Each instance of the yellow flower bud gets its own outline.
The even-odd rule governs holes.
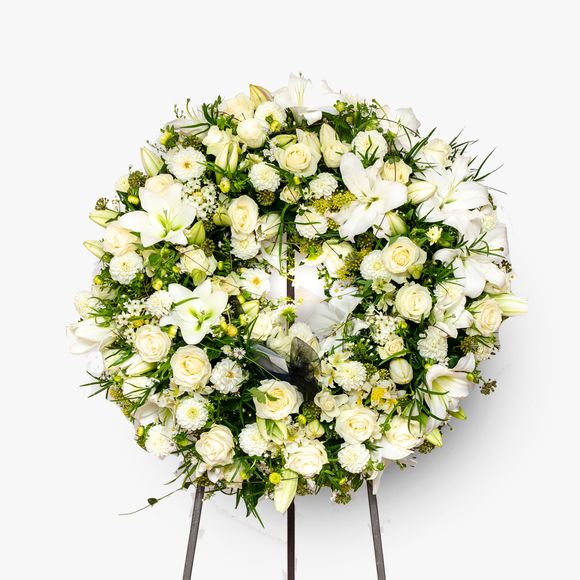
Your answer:
[[[171,325],[166,331],[169,337],[173,338],[176,336],[177,332],[177,326],[173,325]]]
[[[230,191],[231,187],[231,185],[230,181],[227,177],[223,177],[220,181],[219,186],[220,190],[225,194],[226,194]]]
[[[152,287],[156,290],[158,291],[162,289],[163,287],[163,282],[159,278],[155,278],[152,282]]]
[[[228,327],[228,323],[227,322],[223,317],[220,322],[220,328],[225,332],[227,332]]]
[[[130,204],[134,205],[138,205],[140,202],[140,200],[138,196],[133,195],[129,195],[127,198],[127,200]]]
[[[270,129],[272,132],[276,132],[280,130],[281,126],[280,122],[276,120],[273,120],[270,124]]]
[[[281,481],[281,476],[279,473],[275,472],[274,472],[269,475],[269,480],[271,484],[278,485]]]
[[[301,425],[306,425],[307,421],[305,416],[301,414],[297,416],[297,422]]]
[[[301,182],[301,178],[298,176],[296,175],[293,177],[293,181],[295,185],[299,185]]]
[[[172,136],[172,132],[167,130],[165,130],[162,134],[159,139],[159,141],[161,145],[165,145],[171,137]]]
[[[238,329],[234,326],[230,324],[231,325],[228,325],[226,332],[228,336],[233,338],[233,337],[237,336],[238,332]]]
[[[145,430],[143,426],[139,426],[136,433],[138,437],[142,437],[144,434]]]
[[[98,286],[103,284],[103,280],[101,276],[100,275],[96,275],[93,279],[93,284],[97,286]]]

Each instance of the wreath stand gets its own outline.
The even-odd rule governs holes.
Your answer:
[[[386,580],[386,576],[377,499],[373,489],[372,482],[367,481],[367,491],[372,533],[377,575],[377,580]],[[194,560],[198,537],[203,501],[205,490],[204,486],[197,486],[196,490],[192,517],[182,580],[191,580]],[[287,511],[287,580],[295,580],[295,506],[293,501]],[[294,299],[294,289],[291,280],[287,277],[287,295]]]

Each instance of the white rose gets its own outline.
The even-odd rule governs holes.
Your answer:
[[[340,413],[340,407],[346,404],[348,400],[348,395],[338,395],[336,396],[327,391],[319,391],[314,398],[315,403],[321,410],[321,420],[329,422],[336,418]]]
[[[105,230],[102,246],[103,250],[114,255],[120,255],[130,251],[134,251],[136,247],[135,243],[138,241],[136,236],[132,234],[130,230],[120,225],[117,220],[108,224]]]
[[[256,415],[261,418],[276,420],[284,419],[293,413],[298,412],[300,406],[303,401],[303,396],[294,385],[286,382],[273,379],[261,381],[259,390],[266,395],[261,403],[255,396],[254,401],[256,411]]]
[[[160,193],[170,186],[174,184],[174,179],[172,175],[168,174],[162,174],[152,177],[148,178],[145,183],[145,189],[152,192],[156,193]]]
[[[251,338],[255,340],[266,341],[273,329],[272,319],[271,314],[264,312],[258,315],[251,323]]]
[[[402,358],[398,358],[391,361],[389,365],[389,369],[391,378],[394,382],[401,385],[410,383],[413,377],[413,370],[411,366],[406,359]]]
[[[440,139],[436,138],[428,142],[419,152],[419,158],[432,166],[434,164],[443,167],[447,167],[451,165],[450,157],[452,153],[452,148],[448,143]]]
[[[502,311],[498,303],[493,298],[485,298],[470,306],[473,316],[475,329],[484,336],[490,336],[498,330],[502,321]]]
[[[403,278],[407,273],[411,273],[416,266],[424,264],[427,256],[425,251],[418,246],[407,237],[400,237],[387,247],[383,252],[383,261],[388,271],[395,275],[403,275]]]
[[[167,355],[171,346],[171,338],[156,325],[146,324],[137,329],[135,336],[134,345],[135,348],[143,360],[147,362],[158,362],[164,359]]]
[[[408,418],[399,415],[391,418],[388,429],[378,445],[381,450],[382,457],[386,459],[393,460],[403,459],[412,453],[412,449],[422,443],[421,430],[420,425],[415,421],[409,421]]]
[[[237,130],[237,134],[241,141],[251,148],[258,148],[263,146],[266,140],[269,126],[266,122],[254,118],[246,119],[239,123]]]
[[[210,466],[227,465],[233,461],[234,453],[234,441],[232,433],[228,427],[221,425],[215,423],[210,430],[201,434],[199,440],[195,443],[195,448],[205,463]]]
[[[279,327],[274,328],[267,340],[267,346],[271,349],[277,353],[287,358],[290,356],[291,349],[292,337],[287,334],[284,329],[278,326]]]
[[[231,227],[234,232],[240,236],[246,236],[254,232],[257,225],[259,214],[258,206],[254,200],[248,196],[242,195],[232,201],[228,209],[228,215],[231,221]]]
[[[412,168],[403,161],[399,160],[395,162],[391,161],[385,162],[381,170],[381,175],[385,181],[395,181],[403,184],[407,183],[412,172]]]
[[[327,124],[323,124],[320,130],[321,151],[326,165],[330,168],[339,168],[343,154],[350,151],[350,146],[340,141],[334,129]]]
[[[397,335],[391,335],[388,339],[383,346],[378,347],[378,352],[382,359],[388,358],[400,352],[405,349],[405,344],[403,339]]]
[[[177,349],[173,355],[170,361],[173,373],[173,379],[177,385],[187,391],[193,390],[196,388],[205,386],[211,374],[212,368],[206,353],[200,348],[192,345],[187,345]]]
[[[246,95],[241,93],[233,97],[224,101],[219,105],[219,110],[234,117],[239,121],[246,119],[252,118],[254,114],[254,106],[250,98]]]
[[[377,425],[377,416],[376,412],[368,408],[357,405],[353,407],[342,409],[336,421],[335,431],[348,443],[361,443],[372,437]]]
[[[403,318],[416,322],[420,322],[422,318],[426,317],[429,313],[432,307],[432,299],[428,289],[416,283],[411,283],[399,289],[395,298],[395,305],[398,312]]]
[[[311,170],[312,152],[306,144],[300,143],[296,143],[285,149],[280,150],[278,158],[279,163],[282,168],[298,175],[311,175],[315,172]]]
[[[320,472],[324,464],[328,463],[328,459],[326,451],[323,444],[318,440],[308,441],[287,452],[286,468],[290,469],[302,475],[307,478],[312,478]]]
[[[217,262],[213,256],[208,257],[203,250],[195,246],[189,246],[180,250],[181,254],[180,264],[184,272],[191,273],[197,270],[203,272],[207,275],[211,275],[215,270],[217,266]]]

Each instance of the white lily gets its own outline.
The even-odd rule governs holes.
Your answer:
[[[182,184],[175,183],[167,187],[161,192],[154,192],[142,187],[139,192],[141,204],[145,211],[134,211],[121,216],[118,221],[123,227],[140,234],[142,245],[147,247],[163,240],[182,245],[187,245],[187,240],[184,230],[189,227],[196,217],[196,211],[194,207],[181,199]]]
[[[468,374],[475,369],[475,358],[472,352],[460,359],[452,369],[440,364],[433,365],[428,370],[425,378],[426,388],[429,392],[425,394],[425,400],[433,415],[442,421],[446,418],[448,411],[457,411],[459,407],[459,400],[469,395],[476,384],[468,378]]]
[[[472,298],[478,297],[483,291],[487,282],[498,287],[503,287],[506,282],[506,273],[494,262],[503,259],[507,252],[507,243],[505,227],[500,226],[471,243],[466,243],[461,248],[441,249],[434,254],[434,260],[439,260],[446,264],[454,264],[454,275],[463,286],[465,295]]]
[[[345,153],[341,158],[340,169],[343,181],[350,192],[357,198],[333,217],[340,226],[339,231],[341,236],[349,240],[353,240],[354,236],[366,231],[372,226],[380,228],[385,219],[388,212],[404,204],[407,199],[407,191],[405,186],[397,182],[381,180],[379,173],[384,163],[379,159],[372,166],[365,169],[360,159],[352,153]]]
[[[436,222],[440,221],[458,230],[464,237],[473,238],[480,230],[480,216],[478,212],[470,211],[489,204],[489,196],[487,188],[472,180],[467,158],[459,155],[448,170],[441,170],[429,169],[424,172],[424,181],[436,186],[438,190],[428,199],[417,206],[418,215],[429,222]]]
[[[311,80],[303,77],[291,74],[289,78],[288,85],[274,92],[274,101],[283,108],[290,108],[295,117],[299,121],[305,120],[309,125],[321,119],[323,112],[333,114],[337,114],[334,105],[339,98],[339,94],[332,91],[325,81],[319,83],[315,86]]]
[[[186,343],[194,345],[199,343],[206,335],[212,327],[218,324],[222,313],[226,307],[228,299],[227,293],[222,290],[213,291],[210,280],[206,280],[193,291],[178,284],[170,284],[168,290],[174,304],[173,310],[166,316],[161,319],[160,324],[165,325],[174,324],[178,326]]]
[[[421,125],[411,108],[403,108],[392,110],[387,105],[380,107],[383,114],[379,124],[387,132],[394,136],[396,145],[400,148],[410,149],[414,143],[418,140],[418,130]]]
[[[83,354],[95,349],[100,349],[114,341],[115,337],[114,327],[110,326],[101,326],[97,324],[96,319],[93,317],[68,326],[67,331],[68,336],[72,338],[71,351],[74,354]]]

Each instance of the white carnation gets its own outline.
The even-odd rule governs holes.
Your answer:
[[[261,456],[268,450],[268,441],[262,437],[257,424],[253,423],[245,426],[239,434],[239,445],[243,452],[250,456]]]
[[[111,260],[109,267],[111,278],[121,284],[129,284],[134,279],[137,274],[143,270],[144,264],[142,257],[138,253],[131,251],[119,256],[114,256]]]
[[[362,277],[367,280],[382,280],[389,279],[390,274],[385,265],[382,251],[378,250],[374,250],[365,256],[362,261],[360,267],[360,272]]]
[[[358,133],[352,142],[352,148],[360,157],[364,157],[382,159],[388,150],[387,142],[386,141],[382,134],[375,130],[363,131]]]
[[[343,468],[351,473],[361,473],[366,466],[370,458],[370,452],[364,445],[359,443],[360,444],[344,444],[338,454],[338,461]]]
[[[172,303],[171,297],[168,291],[161,290],[154,293],[146,300],[145,305],[147,311],[153,316],[160,318],[168,314],[171,309]]]
[[[166,161],[169,171],[180,180],[186,182],[190,180],[199,178],[205,172],[205,163],[206,159],[203,153],[191,147],[185,148],[174,148],[169,151],[166,156]]]
[[[241,366],[233,360],[226,358],[216,364],[212,371],[210,378],[210,381],[213,385],[215,390],[227,394],[237,392],[246,378],[246,374]]]
[[[75,297],[74,302],[75,308],[80,316],[85,319],[92,315],[95,308],[98,306],[99,302],[97,298],[93,297],[91,293],[86,291],[83,291],[78,293]]]
[[[208,420],[208,411],[205,399],[198,396],[196,397],[190,397],[183,399],[180,401],[176,411],[176,419],[179,426],[189,431],[194,431],[202,428]]]
[[[334,375],[334,382],[346,391],[358,390],[363,386],[366,381],[367,372],[362,362],[355,361],[348,361],[338,365]]]
[[[309,239],[313,239],[325,233],[328,229],[328,220],[311,207],[306,207],[302,213],[296,216],[295,221],[296,230],[300,236]]]
[[[259,252],[261,248],[260,244],[257,241],[255,235],[252,234],[244,237],[240,237],[232,236],[231,241],[231,253],[236,257],[243,260],[248,260],[256,256]]]
[[[313,197],[317,199],[330,197],[338,187],[338,182],[332,174],[324,172],[320,174],[309,183],[309,189]]]
[[[264,162],[260,162],[253,165],[249,172],[249,178],[254,188],[258,191],[276,191],[280,184],[280,176],[277,170]]]
[[[441,363],[445,363],[447,356],[448,345],[447,342],[447,335],[441,330],[433,326],[430,326],[418,341],[417,345],[419,353],[424,359],[433,359]]]
[[[172,439],[170,431],[163,425],[155,425],[149,429],[145,443],[145,447],[148,452],[160,458],[165,457],[175,450],[175,445]]]

